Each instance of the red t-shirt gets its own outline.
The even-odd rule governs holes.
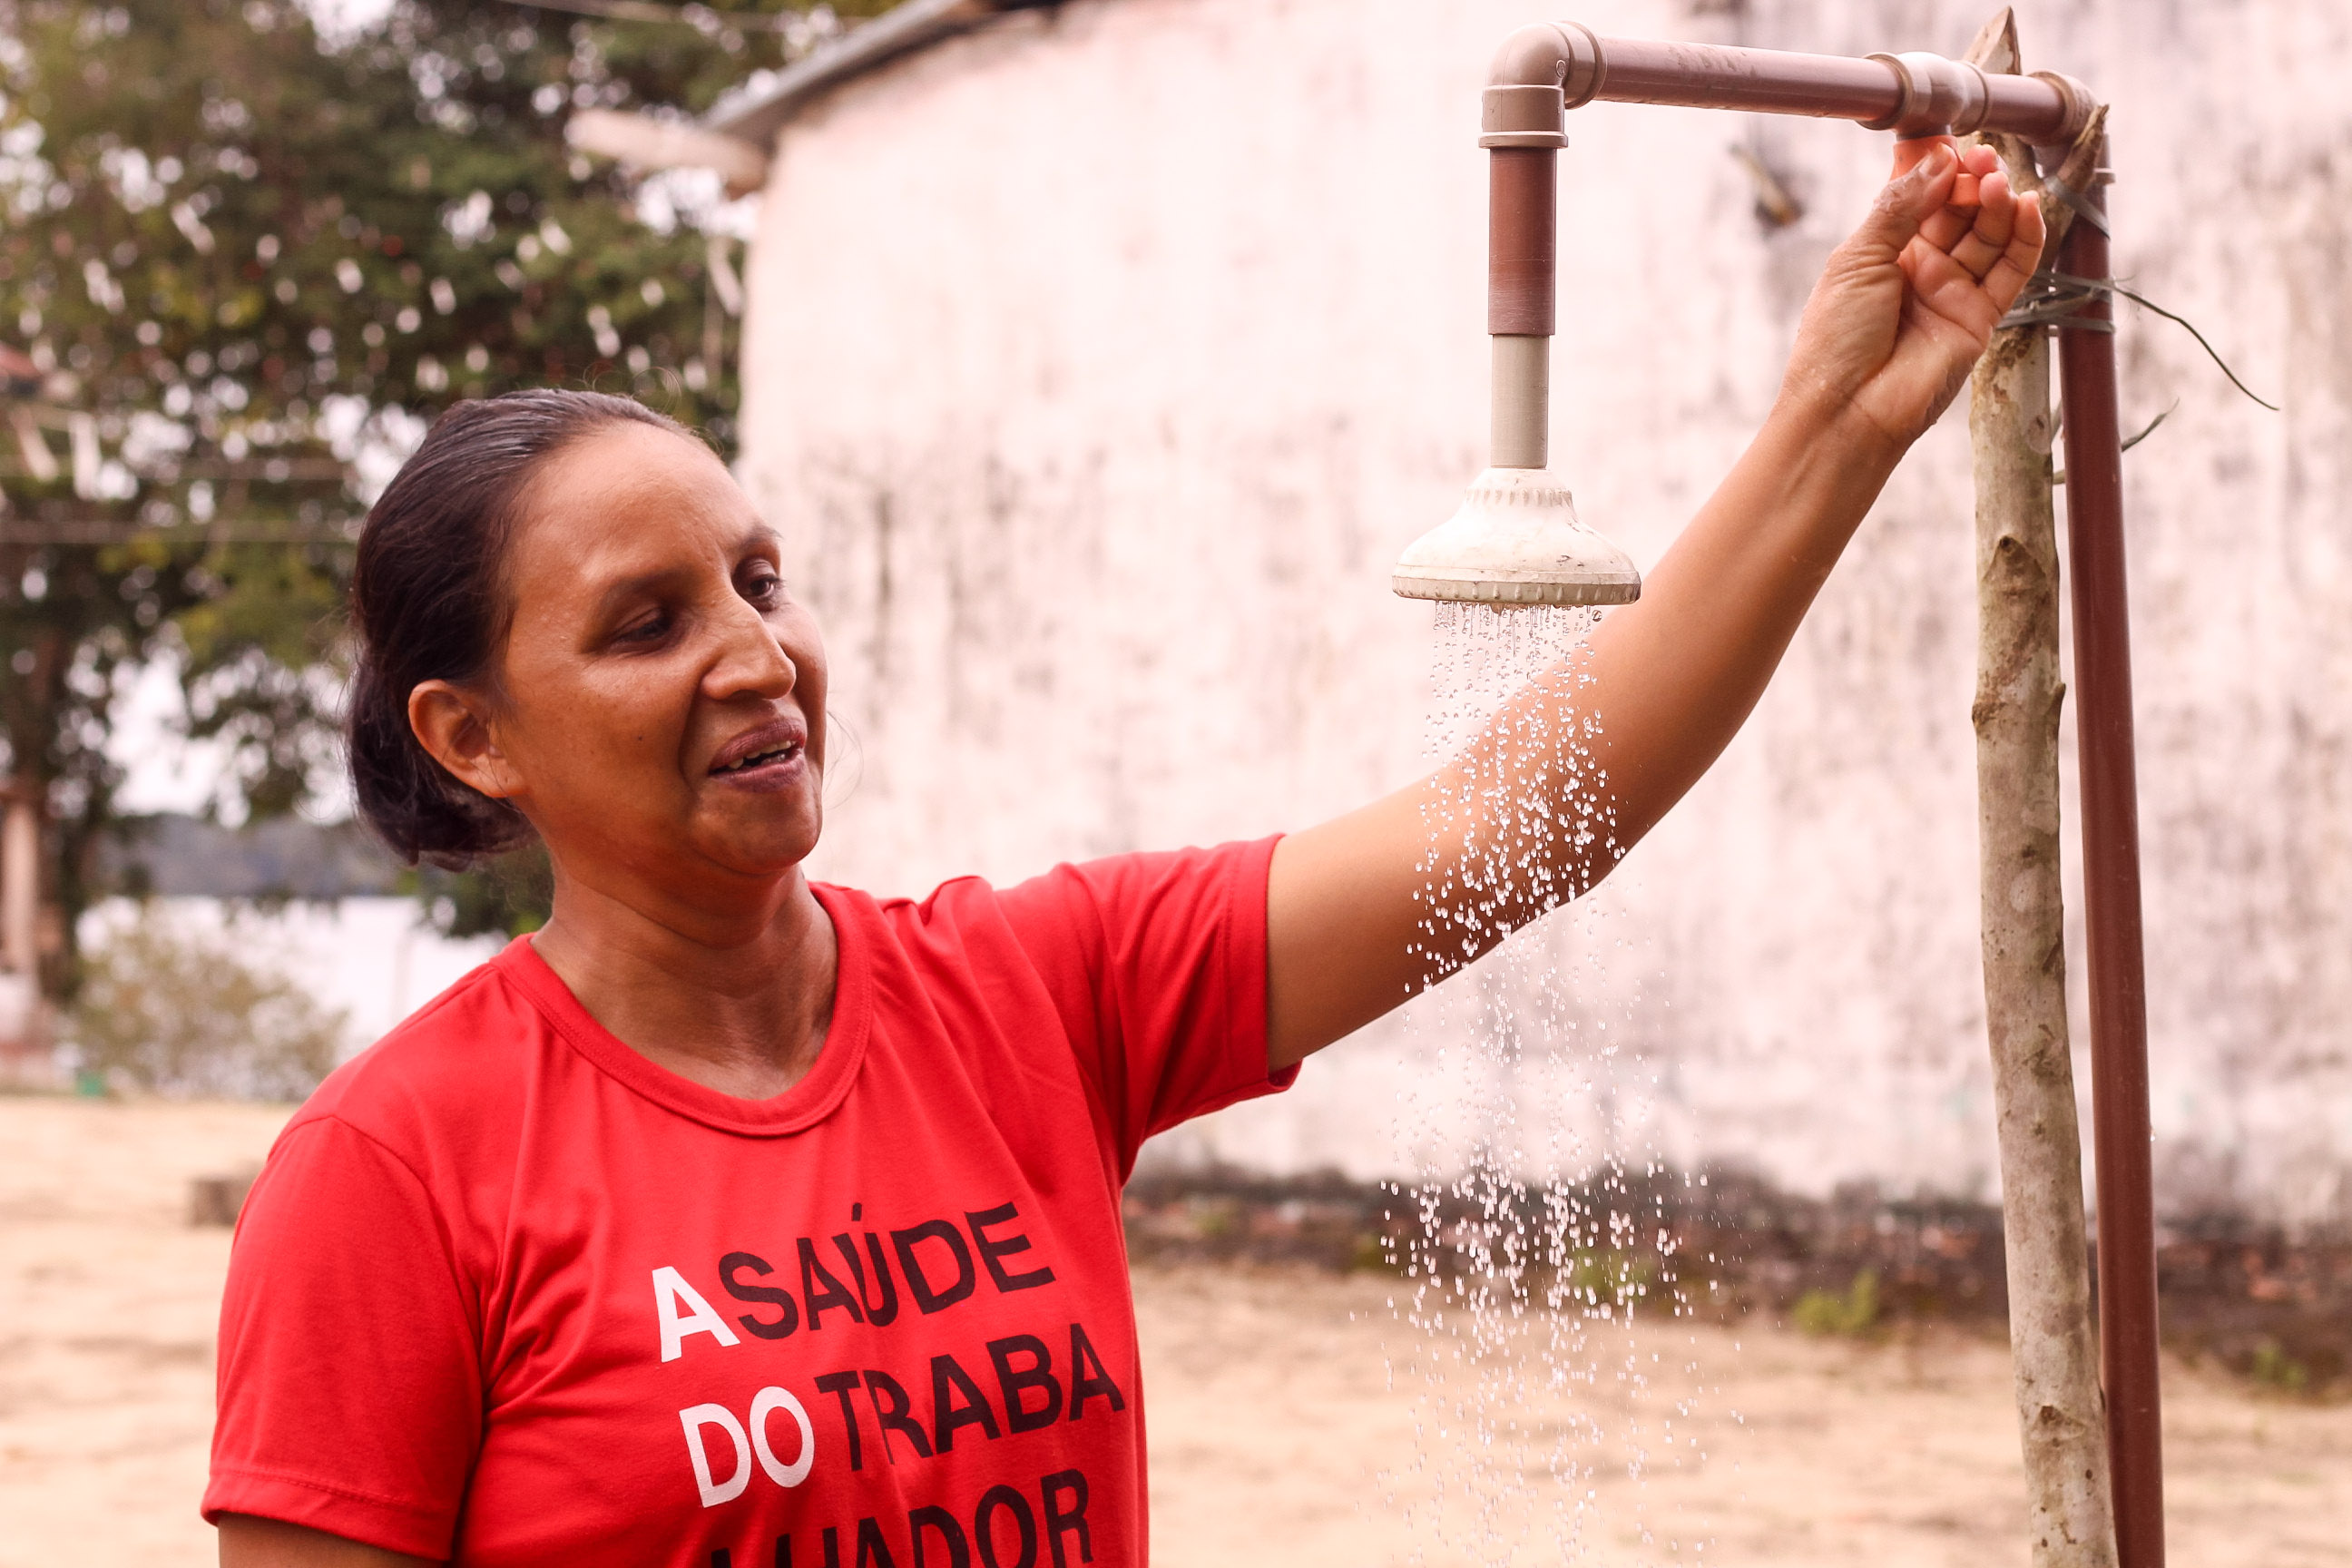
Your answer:
[[[280,1136],[240,1218],[222,1315],[218,1422],[205,1512],[266,1515],[407,1553],[471,1564],[692,1563],[697,1568],[1058,1568],[1147,1561],[1142,1393],[1118,1199],[1140,1142],[1176,1122],[1287,1083],[1265,1069],[1265,842],[1070,866],[1006,891],[960,879],[919,904],[818,888],[839,937],[838,995],[823,1053],[804,1081],[765,1101],[726,1096],[659,1068],[605,1032],[521,940],[331,1077]]]

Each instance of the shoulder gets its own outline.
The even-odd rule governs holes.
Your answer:
[[[814,889],[845,942],[882,945],[919,963],[926,955],[985,944],[1009,936],[1004,895],[982,877],[965,876],[946,881],[923,897],[879,897],[858,889],[822,883]]]
[[[1099,936],[1107,909],[1118,905],[1138,870],[1164,857],[1135,855],[1061,866],[1003,889],[977,875],[950,879],[921,897],[878,897],[855,889],[820,884],[817,890],[846,943],[879,950],[883,967],[899,963],[919,974],[935,974],[942,969],[963,974],[1011,965],[1028,971],[1043,954],[1058,954]]]
[[[1108,964],[1207,944],[1255,951],[1262,945],[1266,878],[1276,838],[1196,848],[1132,853],[1064,864],[1004,889],[974,876],[951,879],[921,899],[879,899],[851,889],[820,885],[818,892],[847,943],[881,950],[883,966],[897,963],[932,983],[945,973],[981,978],[1011,974],[1041,981],[1066,1003],[1072,988],[1091,989]]]
[[[550,1039],[550,1029],[539,1009],[512,980],[502,959],[480,965],[330,1075],[288,1124],[280,1143],[327,1123],[341,1124],[416,1169],[436,1163],[435,1152],[454,1143],[473,1144],[492,1129],[512,1130],[528,1098],[530,1081]]]
[[[1137,932],[1155,928],[1200,930],[1211,927],[1262,925],[1266,880],[1276,837],[1199,847],[1132,853],[1061,865],[998,896],[1007,917],[1015,926],[1066,940],[1100,941],[1115,946]]]

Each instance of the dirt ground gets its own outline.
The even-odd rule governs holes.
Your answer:
[[[1546,1394],[1531,1352],[1465,1367],[1454,1335],[1424,1336],[1391,1312],[1402,1283],[1385,1277],[1202,1268],[1145,1270],[1137,1281],[1150,1400],[1156,1561],[1164,1568],[1253,1562],[1311,1568],[1484,1561],[1844,1565],[2023,1564],[2022,1505],[2004,1352],[1998,1345],[1948,1333],[1865,1344],[1645,1322],[1556,1358],[1589,1380]],[[195,1518],[209,1425],[214,1318],[229,1233],[187,1224],[189,1180],[258,1160],[285,1112],[264,1108],[0,1100],[0,1565],[164,1568],[212,1561],[211,1531]],[[2240,1385],[2174,1368],[2166,1387],[2171,1560],[2208,1568],[2352,1563],[2352,1406],[2257,1396]],[[1462,1416],[1484,1394],[1485,1423]]]

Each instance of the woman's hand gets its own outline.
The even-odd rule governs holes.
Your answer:
[[[1959,149],[1947,137],[1896,143],[1896,176],[1884,188],[1864,222],[1832,255],[1807,306],[1783,385],[1782,401],[1801,416],[1835,424],[1853,415],[1900,450],[1916,439],[1948,406],[2038,264],[2046,233],[2037,195],[2016,196],[1991,148]]]

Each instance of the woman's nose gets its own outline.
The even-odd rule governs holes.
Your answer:
[[[723,645],[705,683],[714,700],[749,694],[774,700],[792,692],[797,680],[797,667],[765,618],[751,605],[737,598],[721,621]]]

